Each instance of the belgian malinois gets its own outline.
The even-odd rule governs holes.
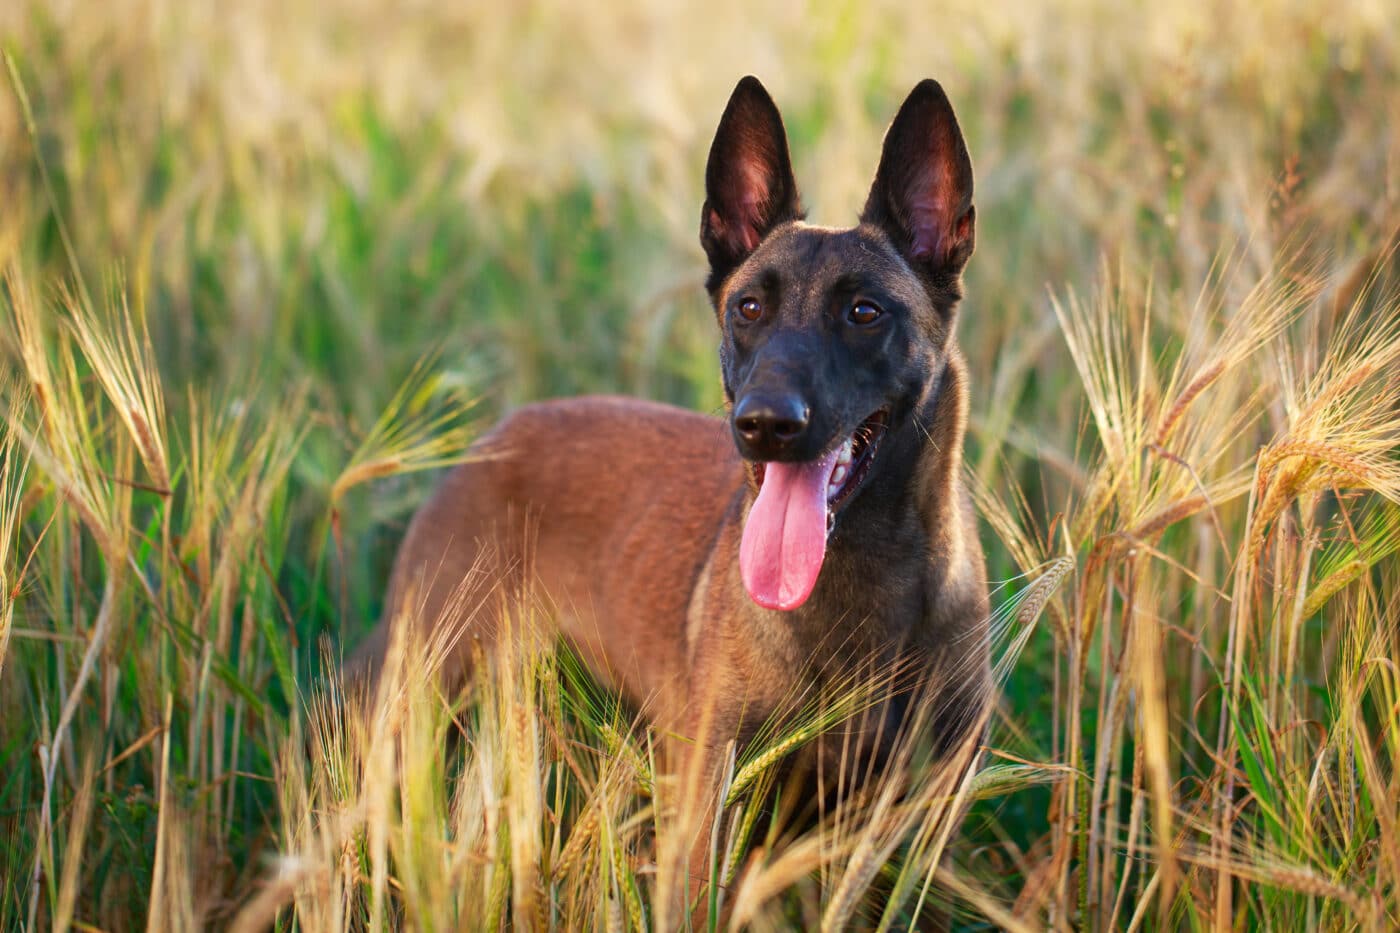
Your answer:
[[[417,514],[396,559],[384,622],[360,655],[371,670],[386,649],[390,625],[467,628],[445,671],[449,681],[466,677],[474,649],[494,638],[493,611],[476,611],[463,623],[463,580],[488,599],[502,598],[527,582],[549,596],[562,634],[602,681],[629,697],[660,730],[678,733],[701,751],[743,741],[787,704],[857,670],[916,670],[923,700],[937,703],[938,740],[946,747],[980,721],[988,696],[987,587],[974,516],[960,478],[967,400],[966,367],[953,339],[961,271],[974,249],[973,169],[953,110],[940,84],[927,79],[913,89],[888,130],[872,187],[857,226],[841,229],[805,224],[780,113],[758,79],[745,77],[732,93],[709,154],[700,235],[709,263],[707,287],[721,335],[719,353],[727,415],[723,420],[640,400],[594,397],[525,405],[484,436]],[[912,692],[890,698],[864,728],[862,755],[879,756],[905,718]]]

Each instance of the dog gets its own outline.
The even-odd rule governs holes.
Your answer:
[[[372,677],[398,626],[423,639],[453,624],[466,630],[446,659],[444,679],[459,683],[470,674],[472,653],[491,642],[509,594],[536,586],[556,608],[558,630],[600,680],[636,704],[660,732],[680,735],[702,774],[712,774],[726,742],[745,743],[792,702],[861,671],[913,670],[918,687],[891,693],[857,731],[859,761],[885,756],[915,698],[937,704],[936,742],[947,750],[983,721],[990,692],[987,583],[975,518],[960,476],[967,406],[967,371],[953,336],[963,268],[974,250],[972,165],[951,104],[937,81],[925,80],[912,89],[885,136],[874,180],[857,225],[840,229],[806,224],[779,109],[757,79],[746,76],[733,91],[709,152],[700,239],[710,267],[706,285],[719,328],[724,419],[630,398],[589,397],[524,405],[480,439],[412,521],[393,568],[384,619],[357,662]]]

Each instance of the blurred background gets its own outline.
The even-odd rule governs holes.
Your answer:
[[[0,35],[16,66],[0,102],[0,260],[21,262],[32,278],[71,276],[74,261],[90,284],[121,278],[139,295],[167,387],[208,386],[250,405],[277,405],[289,386],[306,386],[335,430],[313,437],[305,471],[338,470],[330,437],[365,430],[418,359],[435,351],[440,368],[480,400],[482,416],[529,399],[587,391],[625,391],[713,411],[720,399],[697,233],[704,160],[720,110],[740,75],[758,74],[784,111],[803,194],[814,222],[848,224],[862,204],[887,121],[917,79],[936,76],[952,97],[975,161],[980,230],[960,330],[975,373],[973,441],[981,477],[1009,442],[1072,445],[1076,406],[1059,403],[1066,363],[1048,302],[1051,293],[1093,289],[1105,267],[1189,298],[1226,250],[1256,269],[1270,266],[1280,244],[1299,243],[1345,262],[1365,261],[1393,229],[1400,197],[1400,95],[1397,91],[1397,11],[1387,0],[1163,3],[1069,0],[1036,4],[766,3],[459,4],[251,0],[236,5],[150,0],[33,3],[15,0],[0,7]],[[361,504],[371,524],[403,514],[405,502],[391,494]],[[14,79],[30,97],[32,133],[24,125]],[[64,215],[73,253],[65,251],[53,205]]]
[[[234,417],[248,442],[273,424],[298,440],[261,519],[275,530],[268,614],[287,626],[289,680],[230,651],[230,676],[290,709],[292,684],[311,677],[321,645],[354,645],[375,618],[393,547],[435,474],[377,467],[361,453],[401,387],[435,396],[452,444],[524,400],[584,392],[626,392],[716,412],[722,403],[697,234],[705,155],[725,100],[741,75],[758,74],[782,109],[810,220],[846,225],[863,203],[886,123],[916,80],[937,77],[955,105],[975,166],[979,232],[958,331],[973,374],[969,469],[989,489],[1019,488],[1042,533],[1084,478],[1086,400],[1053,308],[1053,299],[1112,291],[1141,306],[1154,335],[1183,339],[1191,307],[1233,308],[1288,253],[1341,283],[1384,266],[1400,217],[1400,7],[1389,0],[1202,0],[1198,2],[1051,0],[1042,3],[748,2],[460,3],[353,0],[87,0],[8,0],[0,5],[0,45],[9,58],[0,93],[0,268],[9,269],[8,296],[31,292],[45,308],[85,291],[94,306],[126,304],[148,332],[171,425]],[[19,575],[18,557],[44,540],[30,515],[7,572],[29,595],[13,602],[15,641],[0,687],[8,815],[0,814],[18,879],[27,882],[39,779],[31,750],[42,734],[74,665],[33,632],[75,629],[94,596]],[[1045,712],[1054,644],[1048,632],[1033,640],[1008,686],[1008,715],[1026,724]],[[1048,824],[1047,791],[1033,790],[1000,811],[1027,847]],[[225,836],[257,836],[264,790],[229,792]],[[123,809],[107,853],[148,853],[156,825]],[[989,530],[990,575],[1000,582],[1024,569]],[[141,736],[160,698],[145,699],[113,750]],[[229,759],[259,769],[255,739]],[[140,624],[116,639],[117,653],[142,638]],[[29,888],[13,880],[5,901],[21,905]],[[172,430],[171,450],[199,454]],[[114,790],[112,808],[137,806]]]

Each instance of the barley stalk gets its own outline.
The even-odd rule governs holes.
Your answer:
[[[641,904],[634,887],[630,882],[632,875],[627,865],[626,853],[620,840],[614,831],[610,848],[614,877],[626,908],[632,929],[641,931],[645,929]]]
[[[1037,619],[1051,597],[1058,589],[1063,580],[1073,571],[1075,564],[1073,558],[1066,556],[1055,560],[1030,588],[1026,594],[1023,602],[1016,615],[1016,623],[1023,625],[1029,624]]]
[[[506,916],[506,905],[512,888],[511,855],[508,821],[501,820],[496,840],[496,855],[491,869],[485,916],[486,920],[485,929],[501,929]]]
[[[1309,412],[1324,412],[1336,401],[1349,395],[1374,374],[1376,369],[1374,364],[1366,363],[1357,366],[1340,379],[1329,381],[1308,406]]]
[[[654,784],[650,769],[640,752],[632,742],[609,723],[604,722],[598,725],[598,729],[602,733],[609,756],[624,760],[628,766],[635,782],[644,794],[651,795],[654,791]]]
[[[355,465],[343,472],[336,480],[332,486],[329,497],[331,502],[337,502],[351,489],[366,482],[394,475],[402,471],[404,466],[404,461],[401,457],[393,456]]]
[[[1373,468],[1359,459],[1352,453],[1334,444],[1314,441],[1292,441],[1272,449],[1261,460],[1261,467],[1265,470],[1272,470],[1274,466],[1289,458],[1300,457],[1328,464],[1343,473],[1364,481],[1375,473]]]
[[[1198,513],[1209,505],[1209,501],[1203,496],[1191,496],[1164,508],[1147,518],[1128,533],[1129,537],[1136,539],[1148,539],[1174,524]]]
[[[563,851],[554,866],[550,875],[557,881],[566,877],[575,866],[583,852],[594,838],[598,830],[601,816],[599,809],[602,803],[595,799],[572,828]]]
[[[1308,596],[1301,611],[1302,618],[1309,618],[1316,614],[1337,592],[1361,576],[1372,565],[1368,561],[1357,559],[1346,563],[1318,582]]]
[[[109,564],[98,616],[76,677],[64,703],[43,768],[43,788],[40,809],[40,827],[51,837],[53,792],[62,750],[84,691],[95,670],[97,659],[104,648],[114,622],[121,563]],[[42,847],[38,847],[34,861],[29,909],[29,928],[34,929],[40,886],[43,875]],[[168,750],[169,742],[164,747]]]
[[[738,771],[725,798],[725,806],[731,806],[747,788],[761,775],[779,762],[795,749],[800,747],[820,734],[825,728],[819,721],[800,727],[776,744],[767,748]]]
[[[139,409],[133,407],[126,410],[125,419],[129,423],[139,451],[159,494],[166,496],[170,495],[170,477],[163,449],[156,434],[144,413]]]
[[[609,933],[624,933],[625,927],[623,921],[622,909],[617,897],[610,892],[605,899],[605,930]]]
[[[1165,446],[1180,419],[1192,402],[1216,380],[1225,371],[1226,365],[1225,360],[1220,360],[1205,370],[1187,386],[1161,420],[1155,439],[1155,444],[1161,447]]]
[[[822,916],[822,930],[845,930],[849,920],[871,880],[884,862],[887,854],[883,847],[877,848],[867,832],[863,837],[847,864],[840,883]]]

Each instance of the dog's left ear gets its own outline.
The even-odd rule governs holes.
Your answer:
[[[803,217],[797,186],[793,175],[785,131],[778,108],[757,78],[748,75],[737,84],[721,119],[709,155],[706,173],[706,200],[702,210],[701,241],[712,268],[707,287],[713,294],[726,277],[748,256],[777,224]]]
[[[886,134],[879,166],[860,220],[883,228],[915,269],[938,279],[957,277],[974,250],[973,168],[951,104],[939,83],[926,78],[909,94]]]

